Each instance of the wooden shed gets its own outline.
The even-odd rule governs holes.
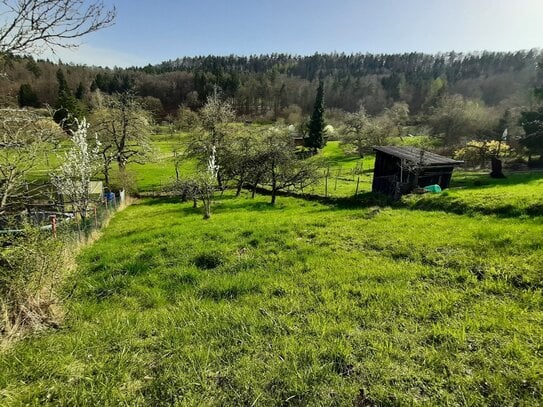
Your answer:
[[[294,135],[292,138],[295,146],[298,147],[305,147],[306,140],[307,138],[301,135]]]
[[[463,162],[413,147],[385,146],[373,147],[376,154],[372,191],[391,196],[409,192],[415,187],[424,187],[429,185],[438,184],[443,189],[448,188],[450,183],[454,167],[463,163]]]

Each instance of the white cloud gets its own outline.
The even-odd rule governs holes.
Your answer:
[[[78,47],[73,49],[68,49],[60,48],[55,50],[55,53],[50,52],[44,55],[40,55],[41,58],[47,58],[54,61],[62,60],[63,63],[85,64],[91,66],[118,67],[141,66],[146,65],[148,62],[137,56],[132,54],[121,52],[111,49],[92,46],[83,44]]]

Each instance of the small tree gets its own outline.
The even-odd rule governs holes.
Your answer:
[[[91,122],[100,142],[100,148],[99,153],[102,158],[102,171],[104,175],[106,184],[109,185],[111,166],[113,162],[117,162],[120,171],[124,172],[128,163],[132,162],[142,164],[148,161],[152,150],[150,142],[150,135],[152,131],[152,121],[150,116],[137,102],[132,94],[121,94],[105,100],[103,107],[96,110],[91,117]]]
[[[196,132],[190,142],[188,150],[190,155],[198,159],[202,165],[206,165],[208,161],[211,150],[215,148],[215,159],[218,170],[217,175],[218,187],[223,188],[223,166],[222,164],[226,138],[229,133],[228,129],[226,125],[235,118],[235,112],[230,101],[221,99],[219,94],[216,89],[214,94],[209,97],[206,103],[200,112],[200,119],[202,128],[202,132]]]
[[[525,132],[525,136],[520,139],[520,144],[528,150],[530,162],[533,154],[543,155],[543,107],[536,111],[529,111],[521,113],[520,123]]]
[[[232,121],[235,117],[235,113],[232,104],[229,100],[222,100],[218,91],[215,88],[215,92],[208,98],[206,103],[200,112],[201,124],[204,130],[208,132],[211,140],[211,144],[218,148],[225,134],[223,130],[223,125]]]
[[[324,107],[324,85],[322,80],[320,80],[315,101],[313,112],[310,119],[308,127],[308,135],[306,145],[307,147],[312,148],[315,153],[320,149],[324,147],[326,143],[324,138],[325,134]]]
[[[232,134],[224,144],[222,160],[222,174],[226,179],[235,180],[236,184],[236,196],[239,196],[244,185],[250,182],[251,179],[257,177],[258,167],[261,167],[260,154],[262,149],[261,144],[262,141],[258,134],[250,129],[241,132],[233,132]]]
[[[173,194],[179,197],[183,203],[189,200],[193,200],[193,208],[197,208],[198,193],[199,189],[197,182],[193,179],[176,179],[175,181],[168,185],[164,188],[164,192]]]
[[[477,132],[479,143],[475,143],[471,142],[467,144],[466,148],[471,148],[479,150],[480,155],[491,161],[491,171],[490,176],[493,178],[505,178],[502,168],[502,157],[508,149],[507,143],[508,133],[508,127],[511,122],[511,114],[509,110],[506,110],[502,117],[498,121],[498,123],[488,129],[484,129]]]
[[[216,151],[214,146],[213,146],[208,160],[207,167],[197,175],[196,182],[198,186],[198,195],[203,204],[203,215],[204,219],[209,219],[211,216],[211,206],[215,189],[217,184],[217,180],[218,166],[216,162]]]
[[[177,119],[175,121],[175,125],[178,130],[185,131],[191,131],[200,125],[200,119],[197,113],[193,111],[187,107],[183,106],[178,109],[177,115]]]
[[[295,149],[291,138],[287,131],[281,129],[273,128],[265,135],[262,160],[258,165],[266,167],[265,178],[265,182],[271,189],[271,205],[275,204],[278,192],[290,188],[297,188],[302,189],[318,182],[318,174],[319,164],[315,159],[302,160],[297,157],[295,153]]]
[[[49,118],[41,116],[32,111],[9,109],[0,109],[0,216],[11,213],[16,208],[29,201],[31,197],[25,187],[29,181],[29,175],[39,164],[38,157],[51,151],[55,143],[61,136],[62,130]]]
[[[84,221],[87,216],[87,211],[90,203],[89,190],[89,186],[91,179],[99,169],[99,157],[98,152],[100,145],[98,140],[93,148],[90,148],[87,139],[87,131],[88,127],[85,118],[78,125],[77,130],[72,132],[72,137],[73,145],[66,154],[64,162],[51,176],[53,184],[63,196],[65,201],[71,203],[74,213],[78,214]]]
[[[354,146],[360,158],[363,158],[364,154],[364,150],[368,147],[368,139],[367,135],[368,125],[368,118],[363,107],[357,112],[348,114],[345,119],[345,123],[344,134],[342,138],[342,142]]]
[[[474,166],[481,166],[488,163],[488,161],[493,157],[499,158],[507,154],[510,150],[510,146],[503,142],[494,140],[486,141],[472,140],[467,143],[466,146],[454,152],[454,157],[463,161],[469,165]]]

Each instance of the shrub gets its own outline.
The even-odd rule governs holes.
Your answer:
[[[463,160],[467,166],[476,167],[485,165],[491,157],[500,157],[506,155],[510,150],[510,146],[505,143],[497,141],[482,141],[472,140],[466,144],[466,146],[456,151],[454,154],[455,159]]]
[[[6,235],[0,237],[0,337],[9,338],[27,329],[37,329],[48,326],[55,326],[58,319],[56,289],[63,270],[67,265],[66,247],[61,239],[55,239],[46,232],[30,226],[26,226],[22,234],[14,237]]]

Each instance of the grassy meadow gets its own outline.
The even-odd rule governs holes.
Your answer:
[[[318,405],[355,406],[537,406],[543,401],[543,199],[543,173],[511,174],[506,180],[491,180],[483,173],[455,172],[453,187],[441,194],[406,197],[393,205],[380,204],[370,197],[372,157],[363,158],[359,197],[353,198],[358,176],[348,172],[358,166],[359,158],[345,156],[338,142],[330,142],[323,152],[332,165],[328,194],[335,199],[316,201],[280,196],[277,205],[271,206],[266,195],[252,199],[247,191],[237,198],[229,191],[214,200],[212,219],[204,221],[200,210],[172,198],[145,198],[116,214],[98,240],[80,253],[77,270],[63,285],[66,318],[60,328],[39,333],[0,349],[0,406],[120,406]],[[158,152],[152,163],[131,167],[140,191],[153,191],[175,175],[171,153],[172,141],[163,136],[154,140]],[[323,183],[306,192],[324,195]],[[190,172],[194,162],[185,162],[181,170]],[[336,189],[334,177],[340,167]]]

